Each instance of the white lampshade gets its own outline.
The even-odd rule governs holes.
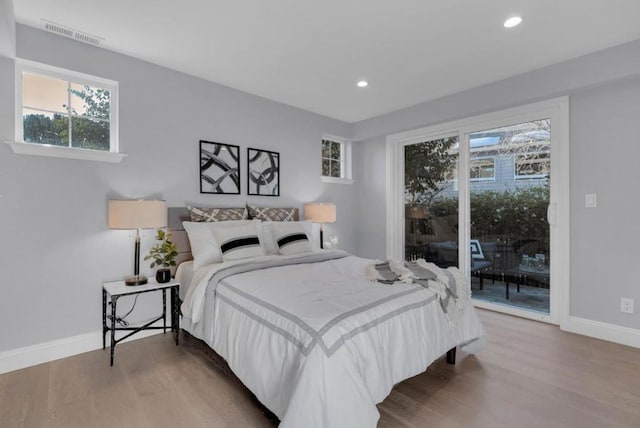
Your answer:
[[[167,209],[165,201],[157,200],[108,200],[108,225],[110,229],[146,229],[167,227]]]
[[[304,220],[310,220],[316,223],[334,223],[336,220],[336,205],[333,203],[312,203],[304,205]]]

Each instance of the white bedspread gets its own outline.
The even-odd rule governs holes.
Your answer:
[[[424,371],[429,364],[456,345],[462,345],[465,351],[474,352],[483,346],[485,332],[468,298],[460,319],[454,324],[445,316],[434,292],[419,285],[409,284],[386,285],[365,280],[365,269],[372,262],[334,250],[302,256],[265,256],[246,262],[223,263],[198,269],[187,292],[183,306],[185,328],[208,344],[227,361],[230,367],[255,396],[281,419],[281,427],[375,428],[379,415],[376,405],[389,394],[394,384]]]

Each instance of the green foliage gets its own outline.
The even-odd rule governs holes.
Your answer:
[[[23,128],[24,132],[23,137],[25,142],[29,142],[63,146],[68,146],[68,119],[63,115],[56,113],[51,117],[41,114],[33,114],[25,115],[23,119]]]
[[[74,96],[82,99],[84,113],[80,114],[73,108],[69,108],[66,104],[62,106],[66,111],[70,111],[71,117],[65,114],[55,113],[52,118],[42,114],[29,114],[23,116],[23,125],[24,141],[30,142],[63,146],[69,146],[69,134],[72,136],[71,147],[106,151],[110,150],[110,91],[105,89],[98,89],[85,85],[82,90],[70,89],[69,92]]]
[[[322,175],[329,177],[341,177],[341,147],[340,143],[335,142],[328,140],[322,140]]]
[[[109,135],[110,129],[109,118],[110,120],[110,91],[103,89],[96,89],[89,86],[85,85],[82,90],[69,89],[71,94],[82,99],[84,103],[84,114],[80,117],[72,117],[71,122],[72,128],[72,146],[80,148],[109,151],[110,141]],[[71,111],[72,115],[78,116],[78,112],[72,108]]]
[[[93,88],[85,84],[82,90],[69,89],[69,92],[74,95],[80,98],[84,101],[84,108],[85,112],[82,116],[105,120],[110,120],[110,91],[106,89],[99,89]],[[73,108],[71,110],[73,115],[79,115]]]
[[[151,269],[157,266],[161,266],[168,268],[172,266],[176,266],[175,259],[178,254],[177,246],[170,240],[171,234],[159,229],[157,233],[156,239],[162,242],[149,249],[149,254],[143,260],[153,260],[150,265]]]
[[[549,201],[549,188],[545,186],[524,188],[513,191],[498,192],[492,191],[479,192],[471,195],[471,230],[473,235],[479,239],[486,237],[501,237],[506,239],[543,238],[549,238],[549,226],[546,214]]]
[[[474,239],[486,240],[505,239],[513,240],[526,239],[548,240],[549,234],[549,226],[546,215],[549,199],[549,186],[539,186],[501,192],[495,191],[489,191],[475,192],[470,195],[471,201],[471,210],[470,215],[472,235]],[[458,198],[439,198],[428,204],[430,217],[424,220],[426,224],[430,223],[433,218],[441,218],[458,215]]]
[[[409,197],[409,204],[418,204],[432,201],[446,186],[445,182],[450,176],[456,162],[456,156],[448,152],[457,141],[457,138],[451,137],[405,146],[405,191]]]

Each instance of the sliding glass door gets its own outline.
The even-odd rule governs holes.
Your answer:
[[[405,259],[412,260],[422,258],[443,267],[458,266],[459,206],[459,192],[456,178],[458,167],[458,159],[459,141],[458,136],[449,136],[404,146],[405,218]]]
[[[421,258],[443,267],[457,266],[468,274],[475,305],[530,318],[557,323],[567,314],[569,273],[568,264],[568,106],[565,99],[559,99],[388,137],[387,151],[390,164],[387,222],[388,240],[387,255],[412,260]],[[558,313],[562,299],[564,312]]]
[[[546,314],[550,314],[550,230],[546,212],[550,204],[551,164],[551,119],[545,118],[508,126],[489,129],[470,133],[467,138],[468,148],[470,231],[470,261],[469,272],[473,296],[480,300]]]

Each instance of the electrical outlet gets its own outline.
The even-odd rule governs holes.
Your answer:
[[[621,298],[620,309],[620,311],[624,313],[633,314],[634,312],[634,300],[630,298]]]

